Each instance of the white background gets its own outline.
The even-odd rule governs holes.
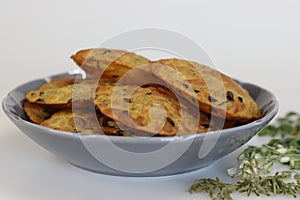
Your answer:
[[[121,1],[113,0],[105,1],[75,0],[71,1],[63,0],[42,1],[34,0],[30,1],[0,0],[0,67],[1,71],[0,88],[0,98],[4,97],[8,91],[25,82],[50,75],[67,71],[76,67],[69,57],[73,53],[82,48],[96,47],[107,39],[122,32],[138,28],[149,27],[164,28],[180,32],[203,45],[219,69],[229,75],[241,80],[257,84],[270,90],[276,95],[280,103],[280,109],[279,116],[289,110],[300,111],[300,66],[300,3],[292,0],[280,1],[270,0],[260,1],[256,0],[246,1],[189,1],[153,0],[143,1],[133,0]],[[165,178],[144,179],[124,178],[106,176],[84,171],[74,167],[44,150],[32,142],[13,126],[1,111],[0,116],[0,199],[132,199],[204,199],[206,195],[190,195],[185,191],[194,179],[207,176],[212,177],[224,174],[226,168],[235,164],[234,155],[229,156],[206,169],[188,174]],[[245,196],[235,196],[239,199]]]

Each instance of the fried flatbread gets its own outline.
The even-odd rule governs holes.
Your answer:
[[[56,78],[42,85],[39,89],[40,90],[54,89],[59,88],[72,84],[74,84],[76,79],[74,78]]]
[[[181,107],[175,95],[166,88],[156,85],[152,85],[144,87],[126,86],[115,87],[111,86],[106,86],[99,88],[96,93],[96,97],[94,103],[103,114],[120,122],[133,129],[151,133],[155,135],[171,136],[189,134],[203,132],[207,132],[209,128],[208,126],[210,123],[208,115],[200,113],[200,121],[195,121],[195,117],[192,112],[190,112],[188,108],[184,106]],[[162,113],[164,109],[167,113]],[[181,129],[179,130],[180,125]]]
[[[100,126],[104,134],[108,135],[112,135],[129,136],[124,130],[121,130],[117,123],[112,119],[102,114],[99,114],[98,119]]]
[[[133,68],[140,66],[144,64],[148,64],[150,61],[146,58],[131,52],[120,50],[101,48],[96,48],[92,49],[87,49],[78,51],[77,53],[71,56],[71,57],[79,67],[81,67],[86,73],[92,77],[98,78],[101,76],[114,78],[115,81],[119,80],[122,76],[124,74]]]
[[[98,132],[97,126],[98,122],[99,121],[95,120],[95,115],[93,115],[89,112],[85,112],[75,113],[71,110],[62,110],[55,113],[48,119],[44,121],[41,125],[50,128],[63,131],[74,132],[94,133],[94,134]],[[76,119],[76,124],[75,122]]]
[[[96,134],[117,135],[127,134],[119,128],[115,121],[101,114],[90,111],[84,110],[76,110],[75,112],[71,110],[62,110],[55,113],[48,119],[44,121],[41,125],[50,128],[58,130],[66,131],[71,132],[76,132],[88,134]]]
[[[40,89],[33,91],[31,91],[26,94],[26,98],[29,102],[33,103],[42,104],[46,105],[53,106],[60,109],[66,108],[70,108],[72,107],[72,103],[76,103],[76,106],[80,107],[84,107],[87,102],[92,102],[94,97],[94,89],[98,86],[96,85],[98,84],[93,81],[87,80],[85,80],[78,83],[74,84],[67,85],[59,88],[44,89]]]
[[[29,119],[33,122],[39,124],[40,124],[47,119],[51,117],[52,113],[56,112],[55,111],[55,109],[47,107],[46,106],[34,103],[31,103],[27,101],[25,101],[23,105],[24,109],[24,111]]]
[[[103,77],[102,75],[101,80],[100,78],[97,85],[98,87],[100,86],[115,85],[116,83],[116,79],[113,77]]]
[[[257,104],[255,102],[249,94],[248,91],[243,88],[231,78],[209,67],[193,62],[177,59],[164,59],[153,63],[151,67],[154,74],[160,79],[164,81],[167,85],[175,90],[193,104],[198,103],[200,110],[209,114],[219,117],[226,117],[226,119],[243,122],[250,121],[259,118],[260,114]]]

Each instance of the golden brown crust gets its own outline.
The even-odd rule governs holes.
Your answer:
[[[95,104],[103,114],[118,121],[127,126],[135,129],[154,134],[166,136],[172,136],[178,134],[182,135],[203,132],[207,132],[209,127],[208,126],[210,123],[208,115],[201,113],[200,121],[195,121],[195,117],[186,106],[182,109],[174,94],[164,87],[151,85],[146,87],[124,86],[119,87],[107,86],[99,88],[96,94]],[[166,116],[164,118],[162,111],[164,108],[166,112]],[[116,98],[117,99],[113,99],[113,92]],[[162,125],[162,120],[167,120],[163,123]],[[183,127],[179,130],[180,125]],[[129,94],[134,91],[132,95]],[[182,114],[184,119],[182,121]]]
[[[195,104],[195,99],[198,102],[200,110],[218,117],[226,117],[226,119],[244,122],[253,120],[259,118],[260,115],[258,107],[247,91],[229,77],[221,73],[206,66],[184,60],[176,59],[164,59],[153,63],[151,67],[153,73],[170,87],[177,91],[181,95],[183,96],[193,104]]]
[[[74,84],[76,80],[75,78],[56,78],[42,85],[39,89],[40,90],[53,89],[60,88],[64,86],[71,85],[69,84]]]
[[[68,85],[58,88],[44,89],[40,89],[28,92],[26,95],[26,98],[29,102],[34,103],[52,106],[62,109],[65,108],[70,108],[72,107],[72,103],[76,102],[76,106],[80,107],[84,107],[87,102],[92,102],[92,101],[94,97],[94,90],[97,86],[97,84],[93,81],[88,80],[84,80],[76,84],[72,84]]]
[[[74,112],[71,110],[62,110],[55,113],[48,119],[44,121],[41,125],[50,128],[63,131],[74,132],[91,133],[95,134],[99,132],[98,131],[97,126],[94,126],[99,123],[97,122],[99,121],[95,120],[95,116],[91,113],[82,111],[83,112]],[[76,119],[76,124],[75,122]]]
[[[40,124],[47,119],[51,117],[52,113],[55,112],[55,109],[44,106],[39,104],[33,103],[31,103],[27,101],[25,101],[23,105],[24,109],[24,111],[29,119],[33,122],[39,124]]]
[[[117,81],[114,77],[106,77],[102,76],[100,80],[98,82],[97,87],[102,86],[111,85],[115,85]]]
[[[87,49],[78,51],[77,53],[71,56],[75,63],[84,70],[88,74],[92,77],[99,78],[100,76],[113,77],[117,80],[124,74],[131,69],[144,64],[148,64],[150,62],[148,59],[134,53],[121,50],[110,49],[102,48],[95,48],[93,49]]]
[[[88,134],[96,134],[117,135],[125,135],[126,133],[119,128],[115,121],[99,113],[94,112],[85,110],[78,110],[74,111],[70,110],[62,110],[55,113],[48,119],[44,121],[41,125],[50,128],[58,130],[66,131],[71,132],[76,132]]]
[[[98,118],[99,124],[104,134],[109,135],[121,135],[125,134],[125,132],[121,130],[117,124],[113,119],[109,118],[104,115],[100,114]]]
[[[126,136],[170,136],[203,133],[205,132],[235,127],[261,117],[258,107],[247,91],[229,77],[204,65],[179,59],[165,59],[153,62],[134,53],[121,50],[99,48],[97,49],[88,49],[79,51],[71,57],[90,77],[86,80],[75,78],[56,78],[44,84],[38,89],[27,93],[24,108],[25,113],[32,122],[51,128],[64,131],[92,134],[121,135]]]

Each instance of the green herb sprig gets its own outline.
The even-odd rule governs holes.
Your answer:
[[[261,146],[262,147],[250,146],[247,148],[236,158],[241,161],[238,167],[228,169],[227,172],[230,176],[236,178],[238,181],[234,183],[225,183],[219,180],[218,178],[214,179],[207,178],[195,180],[189,190],[190,193],[195,193],[206,192],[214,200],[232,200],[231,194],[235,192],[246,193],[249,197],[251,194],[260,195],[265,195],[267,196],[281,194],[289,195],[296,197],[300,190],[300,175],[299,171],[300,167],[300,139],[299,135],[300,125],[300,114],[293,112],[289,112],[282,118],[278,118],[275,124],[267,126],[259,135],[261,136],[268,135],[273,137],[277,136],[281,136],[281,139],[271,139],[268,143]],[[274,175],[265,175],[273,172],[275,162],[291,166],[289,171],[275,172]]]
[[[283,117],[277,118],[275,123],[273,125],[269,125],[266,127],[257,135],[262,136],[268,135],[274,137],[280,135],[281,135],[282,138],[293,135],[296,136],[300,136],[300,114],[295,112],[289,112]]]

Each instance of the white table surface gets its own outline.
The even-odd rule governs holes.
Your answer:
[[[66,71],[76,68],[68,56],[82,48],[95,47],[108,38],[121,32],[137,28],[150,27],[161,27],[181,32],[204,46],[219,69],[229,75],[242,80],[257,84],[268,89],[274,93],[278,99],[280,104],[279,116],[290,110],[300,111],[300,25],[298,19],[300,19],[300,4],[295,1],[287,1],[279,3],[275,1],[262,1],[255,0],[248,3],[232,0],[220,2],[211,1],[205,3],[200,1],[140,1],[134,0],[121,2],[116,0],[106,1],[61,1],[57,0],[47,1],[28,1],[2,0],[0,4],[0,67],[1,71],[0,88],[1,99],[12,89],[18,85],[31,80]],[[89,199],[173,199],[209,199],[206,194],[199,194],[191,195],[186,191],[195,178],[220,176],[224,181],[231,179],[225,173],[227,168],[237,165],[236,156],[241,149],[208,167],[191,173],[167,177],[153,178],[136,178],[116,177],[98,174],[82,170],[71,165],[43,149],[24,135],[0,111],[0,199],[27,200],[39,200],[70,199],[74,200]],[[247,145],[261,143],[265,140],[255,137]],[[234,194],[234,199],[250,199],[240,194]],[[279,196],[271,199],[284,199]],[[251,199],[259,199],[258,197],[252,196]]]

